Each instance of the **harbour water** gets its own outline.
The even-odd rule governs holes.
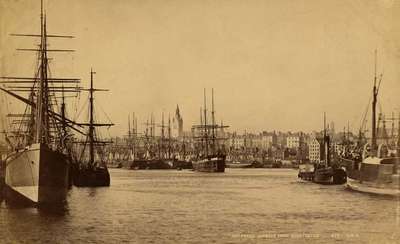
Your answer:
[[[69,193],[67,205],[56,211],[49,211],[32,208],[15,208],[2,201],[0,207],[0,243],[129,243],[237,243],[260,242],[287,243],[324,243],[337,241],[341,243],[397,243],[400,238],[400,199],[351,192],[342,185],[336,186],[324,186],[297,180],[297,171],[292,169],[228,169],[222,174],[211,174],[188,171],[159,170],[135,171],[119,169],[111,169],[111,187],[79,188],[73,187]]]

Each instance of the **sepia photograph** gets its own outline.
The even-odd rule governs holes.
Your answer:
[[[0,243],[288,243],[347,243],[400,244],[400,0],[0,0]]]

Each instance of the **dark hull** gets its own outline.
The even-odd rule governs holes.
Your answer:
[[[333,184],[335,185],[342,184],[346,183],[347,179],[346,172],[342,169],[334,169],[330,167],[325,168],[316,169],[313,177],[313,182],[320,184],[329,184],[329,185]]]
[[[3,194],[1,194],[2,192],[3,187],[4,189],[5,183],[5,161],[0,160],[0,196]]]
[[[12,154],[6,162],[6,170],[5,183],[8,189],[6,192],[6,197],[10,199],[17,198],[15,199],[23,198],[36,204],[48,204],[61,203],[65,201],[67,192],[69,185],[69,172],[70,166],[68,158],[63,154],[59,152],[51,150],[45,146],[40,144],[35,144],[23,150]]]
[[[130,169],[139,170],[147,169],[151,170],[164,169],[172,169],[172,162],[171,162],[164,160],[156,159],[152,159],[154,160],[134,160],[131,165],[130,168]]]
[[[0,205],[3,200],[4,198],[5,185],[6,187],[5,182],[5,162],[0,159]]]
[[[173,163],[173,168],[176,169],[180,170],[181,169],[193,169],[193,167],[192,162],[188,161],[178,160],[174,160]]]
[[[194,171],[203,172],[208,172],[210,173],[215,172],[225,172],[225,166],[226,168],[225,161],[225,157],[211,157],[207,158],[192,162],[193,168]]]
[[[73,184],[78,187],[95,187],[110,186],[110,175],[107,167],[98,167],[94,168],[88,168],[74,169],[73,172]]]
[[[325,167],[320,168],[316,168],[308,166],[309,167],[303,167],[303,165],[300,165],[300,167],[298,177],[299,178],[303,180],[313,182],[319,184],[324,184],[331,185],[342,184],[346,183],[347,179],[347,177],[346,173],[343,169],[339,168]]]
[[[360,172],[359,167],[360,169],[361,162],[357,160],[347,159],[343,158],[339,158],[338,161],[339,165],[346,168],[347,177],[354,180],[358,180],[360,177]]]
[[[132,163],[132,161],[122,161],[124,162],[119,162],[117,166],[115,167],[118,168],[125,168],[129,169]]]

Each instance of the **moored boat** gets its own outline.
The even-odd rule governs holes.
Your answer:
[[[315,183],[322,184],[327,184],[331,185],[342,184],[346,183],[346,171],[342,168],[336,163],[331,161],[330,146],[330,138],[328,134],[327,136],[326,129],[326,118],[324,112],[324,127],[323,144],[321,148],[321,152],[322,160],[316,163],[312,166],[308,164],[299,165],[299,170],[298,177],[304,180],[311,181]]]
[[[111,142],[100,140],[99,136],[95,129],[96,127],[105,126],[109,127],[113,125],[112,123],[96,123],[94,113],[94,91],[106,91],[102,89],[95,89],[93,85],[93,75],[96,72],[90,71],[90,88],[86,90],[89,91],[89,123],[80,123],[79,125],[88,127],[88,132],[85,140],[80,145],[77,150],[77,155],[73,169],[72,176],[74,186],[83,187],[89,187],[110,186],[110,177],[105,159],[105,156],[103,146]],[[97,157],[100,162],[96,161]]]
[[[314,165],[309,163],[305,164],[299,164],[299,169],[298,178],[299,178],[306,181],[313,181],[314,175]]]
[[[19,195],[34,203],[49,203],[62,202],[65,198],[68,187],[69,178],[69,162],[66,156],[59,152],[49,149],[46,145],[38,143],[39,144],[33,144],[21,150],[16,151],[9,156],[6,162],[5,181],[7,187],[6,190],[6,195],[10,198],[14,198],[13,194]]]
[[[400,196],[400,183],[399,178],[400,172],[399,168],[400,164],[400,116],[398,128],[397,139],[395,145],[395,149],[390,147],[385,139],[378,145],[377,138],[378,128],[376,121],[376,107],[379,88],[381,83],[382,75],[380,77],[379,84],[376,73],[376,62],[375,64],[375,72],[372,98],[372,112],[371,141],[364,145],[360,156],[349,159],[341,159],[341,162],[347,166],[348,176],[347,187],[352,190],[365,193],[384,195]],[[375,50],[375,63],[376,61],[376,52]]]
[[[202,116],[200,119],[200,125],[194,126],[192,127],[192,131],[198,135],[194,138],[198,140],[199,153],[196,159],[192,161],[193,170],[200,172],[225,172],[226,162],[226,154],[221,146],[217,143],[218,139],[224,139],[222,138],[217,138],[217,129],[221,129],[220,134],[223,129],[228,127],[221,124],[220,126],[215,123],[214,98],[214,93],[212,89],[212,110],[211,112],[212,120],[211,124],[208,124],[207,117],[207,107],[205,89],[204,92],[204,109],[200,114],[204,113],[204,124]]]
[[[234,162],[226,162],[226,168],[255,168],[254,165],[256,165],[256,162],[250,163]]]
[[[225,155],[211,155],[209,156],[192,162],[193,168],[194,171],[203,172],[225,172]]]

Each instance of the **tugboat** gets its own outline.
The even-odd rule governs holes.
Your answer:
[[[1,77],[3,85],[9,83],[18,85],[0,88],[1,90],[26,104],[25,114],[20,115],[24,119],[17,120],[19,130],[15,134],[11,153],[6,157],[5,168],[5,180],[6,200],[28,203],[37,206],[53,206],[62,203],[66,200],[66,196],[69,185],[70,159],[62,130],[64,126],[80,131],[71,125],[74,123],[56,112],[56,93],[61,91],[61,87],[66,83],[78,83],[80,79],[56,78],[50,77],[48,51],[67,52],[74,50],[49,49],[48,38],[74,38],[70,36],[64,36],[47,34],[46,16],[43,9],[43,1],[41,1],[41,11],[40,18],[41,28],[40,34],[12,34],[16,36],[22,36],[40,38],[40,44],[38,48],[32,49],[17,49],[24,51],[32,51],[37,52],[38,62],[34,77]],[[13,92],[15,92],[30,92],[28,99]],[[68,87],[69,91],[73,92],[74,87]]]
[[[221,148],[217,150],[217,146],[216,129],[220,128],[222,129],[228,127],[223,125],[219,126],[215,123],[214,98],[213,89],[212,92],[212,124],[210,125],[207,124],[207,112],[206,95],[204,89],[204,125],[201,118],[201,125],[192,127],[193,132],[197,130],[200,135],[196,138],[201,140],[201,144],[202,152],[198,154],[197,159],[192,161],[193,170],[200,172],[225,172],[226,162],[226,155]]]
[[[400,134],[398,134],[397,143],[397,147],[394,154],[388,145],[383,142],[378,145],[377,141],[376,108],[377,98],[382,78],[382,74],[381,73],[379,83],[376,73],[376,50],[375,52],[375,69],[372,104],[372,133],[371,142],[364,145],[361,159],[342,159],[347,164],[349,173],[348,176],[347,187],[352,190],[365,193],[395,196],[400,196],[400,174],[399,170],[400,158]],[[400,119],[399,121],[399,133],[400,131]]]
[[[105,162],[105,155],[103,146],[111,142],[104,141],[100,141],[96,132],[95,127],[106,126],[113,126],[113,123],[95,123],[94,112],[94,91],[108,91],[103,89],[94,89],[93,84],[93,73],[92,69],[90,73],[91,77],[89,89],[81,89],[89,92],[89,123],[80,123],[79,125],[88,127],[88,132],[85,140],[78,149],[78,157],[73,166],[73,185],[80,187],[87,187],[110,186],[110,177],[107,166]],[[95,155],[100,159],[100,163],[96,162]],[[86,150],[87,146],[89,150],[88,155]]]
[[[330,184],[328,185],[337,184],[342,184],[346,183],[346,171],[337,164],[331,162],[330,147],[330,138],[328,134],[327,136],[326,129],[326,118],[324,112],[324,128],[323,143],[323,147],[321,147],[322,151],[321,155],[323,155],[323,159],[320,163],[316,164],[312,167],[305,165],[299,165],[299,172],[298,177],[304,180],[311,181],[315,183],[322,184]]]

